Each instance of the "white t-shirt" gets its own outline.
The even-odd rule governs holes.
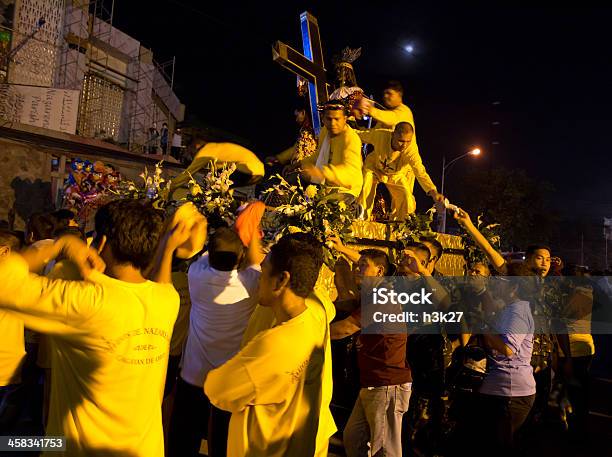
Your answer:
[[[172,146],[175,147],[182,147],[182,135],[177,133],[174,133],[172,141]]]
[[[257,302],[257,286],[260,274],[259,266],[253,266],[241,271],[220,271],[210,267],[207,253],[190,266],[188,273],[189,290],[192,304],[191,309],[189,331],[183,357],[181,376],[185,381],[202,388],[205,375],[211,370],[223,364],[239,351],[243,335]]]

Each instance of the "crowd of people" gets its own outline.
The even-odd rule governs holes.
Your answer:
[[[436,267],[445,250],[435,236],[400,242],[394,249],[367,248],[356,252],[331,233],[324,242],[334,249],[336,297],[317,283],[323,267],[323,243],[308,233],[292,233],[265,247],[262,242],[261,221],[266,206],[258,200],[243,206],[233,226],[209,228],[206,219],[189,203],[170,216],[147,200],[117,199],[96,210],[94,232],[84,235],[70,210],[31,216],[24,233],[0,230],[0,435],[23,435],[25,421],[41,425],[31,433],[66,437],[66,456],[197,456],[202,451],[211,456],[325,456],[334,435],[341,436],[346,456],[469,455],[511,455],[527,447],[553,408],[576,441],[588,438],[589,370],[595,351],[591,321],[594,312],[603,310],[602,322],[610,322],[610,282],[576,283],[575,271],[570,287],[550,281],[551,249],[544,245],[529,246],[523,264],[508,263],[478,230],[465,210],[457,208],[452,214],[488,260],[467,264],[463,278],[444,277]],[[417,150],[411,111],[401,103],[401,87],[390,85],[385,92],[388,110],[380,110],[364,99],[356,108],[378,120],[383,129],[359,132],[349,127],[346,106],[333,101],[323,107],[324,128],[311,155],[288,161],[287,175],[299,172],[312,183],[329,186],[359,202],[369,217],[376,183],[383,182],[391,189],[393,217],[400,220],[416,210],[412,190],[415,178],[436,203],[445,200],[426,173]],[[365,288],[400,285],[408,292],[419,290],[432,299],[428,310],[466,315],[458,321],[417,326],[395,325],[393,331],[371,331],[373,305]],[[552,303],[564,305],[563,320],[550,313]],[[375,146],[363,165],[362,141]],[[402,304],[389,304],[385,312],[411,311]],[[33,401],[33,392],[40,392],[41,402]]]
[[[480,234],[463,209],[454,216],[487,255],[490,262],[468,265],[464,287],[458,287],[435,270],[444,249],[434,237],[405,244],[394,266],[387,252],[377,249],[352,250],[333,235],[329,239],[339,257],[354,265],[350,269],[337,262],[335,282],[339,293],[336,301],[316,285],[323,262],[321,244],[304,232],[285,236],[265,253],[259,235],[263,203],[253,202],[241,213],[235,226],[216,229],[206,244],[205,252],[189,262],[174,255],[195,233],[207,232],[206,220],[194,210],[185,220],[168,220],[148,202],[118,199],[97,210],[94,232],[87,243],[69,211],[33,215],[24,235],[5,230],[0,233],[2,371],[0,393],[0,421],[3,436],[18,432],[23,414],[39,417],[48,436],[66,436],[68,455],[199,455],[202,439],[207,437],[208,455],[326,455],[339,418],[332,397],[354,390],[352,410],[342,432],[346,455],[438,455],[510,453],[528,442],[529,431],[541,422],[549,405],[554,379],[568,383],[567,399],[572,406],[568,430],[581,439],[587,432],[589,366],[595,350],[589,329],[550,329],[546,334],[536,322],[546,297],[542,292],[550,267],[551,249],[541,245],[529,247],[524,264],[509,264]],[[494,316],[490,329],[468,325],[451,326],[431,332],[359,333],[367,323],[359,287],[368,279],[380,284],[395,275],[434,292],[434,302],[440,310],[463,308]],[[356,338],[357,386],[331,366],[349,366],[349,361],[332,359],[332,341],[344,341]],[[20,391],[32,388],[32,375],[46,388],[40,411],[34,412]],[[583,314],[592,314],[593,290],[577,287],[567,302],[578,303]],[[534,279],[524,284],[489,279],[494,271],[505,277],[520,276]],[[161,419],[163,401],[172,403],[166,419]],[[41,336],[25,345],[24,331]]]

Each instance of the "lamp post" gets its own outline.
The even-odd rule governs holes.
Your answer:
[[[441,192],[444,196],[445,176],[446,172],[454,163],[463,158],[469,155],[476,156],[481,155],[481,151],[479,148],[475,148],[451,160],[450,162],[446,163],[446,158],[444,155],[443,158],[442,174],[441,183]],[[446,225],[446,208],[441,213],[438,230],[441,233],[445,233]]]

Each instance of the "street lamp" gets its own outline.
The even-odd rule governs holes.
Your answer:
[[[479,156],[482,151],[478,148],[474,148],[469,151],[461,155],[446,163],[446,157],[443,155],[442,177],[441,182],[441,192],[444,196],[445,176],[446,172],[454,163],[463,158],[469,155],[474,156]],[[441,213],[441,215],[438,230],[441,233],[445,233],[446,225],[446,208]]]

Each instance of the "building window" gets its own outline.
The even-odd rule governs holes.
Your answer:
[[[78,125],[78,133],[84,136],[105,139],[117,140],[120,126],[124,93],[124,89],[108,80],[101,77],[93,73],[89,73],[84,77],[80,106]]]

